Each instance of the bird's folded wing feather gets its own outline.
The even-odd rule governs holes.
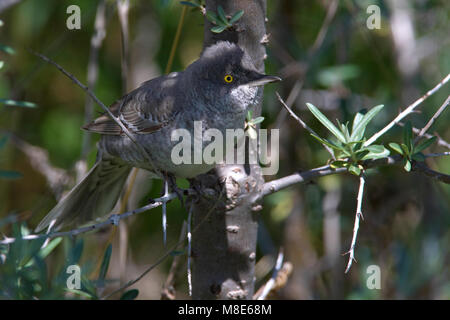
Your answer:
[[[122,121],[122,122],[132,133],[141,134],[145,134],[154,132],[169,124],[177,112],[175,100],[168,87],[164,85],[164,81],[171,81],[175,80],[163,77],[151,80],[146,82],[140,87],[123,97],[110,106],[111,112]],[[109,135],[119,135],[123,133],[118,124],[104,112],[101,116],[83,127],[87,131]]]

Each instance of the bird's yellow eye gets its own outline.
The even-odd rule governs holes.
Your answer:
[[[226,83],[231,83],[233,81],[233,77],[232,76],[228,74],[229,75],[225,75],[224,80]]]

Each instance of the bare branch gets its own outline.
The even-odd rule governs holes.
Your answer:
[[[449,104],[450,102],[450,94],[442,105],[436,112],[428,122],[421,130],[415,140],[417,142],[429,129],[433,124],[438,117],[439,117]]]
[[[352,240],[351,244],[350,249],[347,253],[349,253],[349,258],[347,266],[345,272],[346,273],[349,271],[354,260],[356,263],[356,259],[354,257],[354,251],[356,243],[357,235],[359,227],[360,218],[364,219],[362,213],[362,202],[364,190],[365,180],[363,173],[362,173],[360,177],[360,182],[358,194],[357,199],[357,205],[354,224]]]
[[[432,95],[436,92],[445,84],[450,80],[450,74],[449,74],[431,90],[430,90],[424,95],[409,106],[402,112],[393,120],[386,126],[375,134],[362,145],[364,146],[368,146],[374,142],[389,130],[395,125],[399,123],[402,119],[413,112],[415,108]]]
[[[275,284],[275,281],[279,272],[283,265],[284,255],[283,249],[281,247],[276,261],[276,262],[272,276],[269,280],[265,285],[260,295],[258,295],[256,299],[259,300],[265,300],[267,296],[273,288]]]
[[[155,167],[147,150],[140,145],[118,117],[114,116],[114,115],[108,107],[102,103],[90,89],[79,81],[75,76],[68,72],[61,66],[49,58],[39,53],[31,51],[32,53],[40,58],[46,62],[54,66],[65,75],[86,92],[97,104],[101,106],[101,107],[108,115],[122,130],[138,148],[142,154],[146,157],[152,167],[154,172],[160,176],[162,175]]]
[[[305,129],[313,135],[317,136],[318,138],[318,134],[313,131],[315,130],[312,129],[295,114],[286,104],[281,97],[277,91],[276,94],[276,95],[278,99],[282,105],[297,122]],[[324,144],[322,144],[324,147],[330,154],[333,159],[335,159],[334,154],[331,148]]]

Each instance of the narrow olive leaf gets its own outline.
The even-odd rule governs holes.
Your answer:
[[[12,48],[6,45],[0,44],[0,50],[11,55],[14,55],[15,54],[15,50]]]
[[[186,1],[180,1],[180,4],[193,7],[200,7],[200,5],[199,4]]]
[[[132,289],[127,291],[121,296],[120,300],[133,300],[138,296],[139,292],[140,291],[136,289]]]
[[[0,69],[2,69],[4,65],[4,61],[0,61]]]
[[[366,128],[369,122],[383,109],[384,105],[378,105],[369,110],[358,123],[352,131],[351,140],[361,140],[363,137]]]
[[[407,172],[410,172],[411,170],[411,162],[407,159],[405,159],[405,163],[404,168]]]
[[[222,7],[219,4],[217,11],[218,9],[218,16],[221,21],[226,25],[228,25],[228,19],[227,21],[226,15]]]
[[[311,136],[312,136],[316,139],[321,143],[326,145],[336,150],[343,151],[345,151],[346,150],[342,147],[335,144],[329,140],[325,139],[323,139],[317,135],[311,134]]]
[[[413,154],[411,158],[416,161],[421,162],[425,161],[426,158],[425,157],[423,153],[420,152],[418,153]]]
[[[437,138],[438,137],[434,136],[430,138],[421,143],[414,147],[413,151],[415,152],[413,153],[418,153],[422,151],[430,146],[436,141]]]
[[[354,140],[353,138],[355,134],[353,133],[355,132],[357,127],[360,122],[364,117],[364,114],[357,112],[353,120],[352,127],[352,135],[351,133],[352,140]]]
[[[392,142],[390,144],[389,142],[389,147],[395,151],[396,152],[400,154],[403,154],[403,151],[401,147],[398,143]]]
[[[371,159],[374,160],[384,158],[389,156],[390,152],[389,150],[382,145],[372,145],[365,148],[363,148],[369,151],[369,152],[360,159],[363,160],[367,160]]]
[[[40,250],[38,254],[41,259],[45,259],[61,242],[63,239],[61,236],[50,241],[47,246],[46,246]]]
[[[247,121],[251,121],[252,119],[252,111],[250,110],[248,110],[247,115]]]
[[[408,158],[409,158],[411,153],[407,146],[404,143],[400,144],[400,145],[403,151],[402,153],[403,155],[404,156]]]
[[[109,264],[112,252],[112,244],[109,244],[105,252],[101,266],[99,275],[98,280],[98,281],[103,282],[106,276],[109,266]]]
[[[233,15],[229,22],[231,25],[238,21],[242,16],[243,16],[244,12],[245,11],[241,10],[239,11]]]
[[[337,129],[335,125],[323,114],[313,105],[309,103],[306,103],[306,104],[308,108],[311,112],[327,129],[341,141],[341,142],[346,143],[346,140],[344,136],[339,129]]]
[[[348,167],[348,171],[352,174],[357,175],[355,176],[360,176],[361,172],[361,170],[357,165],[353,164],[352,164]]]
[[[210,21],[217,24],[218,20],[218,19],[217,15],[214,12],[208,11],[206,13],[206,18]]]
[[[263,122],[265,118],[263,117],[258,117],[256,118],[251,120],[252,123],[255,124],[255,125]]]
[[[223,32],[226,28],[226,26],[220,25],[218,26],[214,26],[216,27],[211,28],[211,31],[215,33],[219,33]]]
[[[30,108],[35,108],[37,105],[35,103],[23,101],[19,101],[8,99],[0,99],[0,103],[11,106],[16,106]]]
[[[412,126],[410,121],[407,121],[404,127],[403,133],[403,137],[404,143],[408,148],[408,150],[412,151],[413,147],[412,149]]]
[[[0,178],[9,179],[18,179],[23,177],[24,176],[20,173],[15,171],[8,171],[0,170]]]

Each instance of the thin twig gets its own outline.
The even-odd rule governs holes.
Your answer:
[[[450,94],[442,105],[436,112],[428,122],[421,130],[415,140],[417,142],[429,129],[433,124],[438,117],[439,117],[449,104],[450,102]]]
[[[257,298],[257,300],[265,300],[267,296],[275,285],[275,281],[277,277],[278,273],[282,267],[283,263],[284,257],[283,249],[281,247],[276,261],[276,262],[272,276],[266,284],[262,292]]]
[[[450,80],[450,73],[444,79],[437,84],[434,88],[430,90],[424,95],[409,106],[403,111],[393,120],[386,126],[375,134],[363,144],[364,147],[368,146],[375,142],[377,139],[383,135],[395,125],[399,123],[402,119],[413,112],[415,108],[436,92],[445,84]]]
[[[440,137],[436,133],[437,141],[436,139],[436,144],[439,146],[446,147],[444,148],[450,149],[450,143],[449,143]],[[420,129],[413,127],[412,128],[412,129],[415,134],[419,134],[421,130],[422,129]],[[424,137],[428,139],[429,139],[433,137],[434,136],[428,133],[426,133],[422,136]],[[403,122],[399,122],[397,125],[404,127],[404,123]]]
[[[357,205],[355,217],[352,240],[350,249],[347,253],[349,254],[349,258],[347,266],[345,272],[346,273],[349,271],[354,260],[356,263],[356,259],[354,257],[354,251],[356,243],[357,235],[359,227],[360,218],[364,219],[362,213],[362,202],[365,182],[364,173],[362,173],[360,177],[360,182],[358,194],[357,199]]]
[[[280,93],[276,92],[276,95],[278,99],[282,105],[297,122],[299,122],[300,125],[314,136],[318,136],[317,133],[313,132],[315,131],[309,127],[306,123],[301,120],[301,118],[296,115],[287,105],[283,100],[279,94]],[[322,144],[324,147],[330,154],[333,159],[335,159],[334,153],[331,148],[324,144]]]
[[[161,177],[161,173],[155,167],[147,150],[140,145],[135,138],[129,131],[119,118],[115,116],[107,106],[102,103],[90,89],[79,81],[75,76],[68,72],[61,66],[49,58],[39,53],[31,51],[32,53],[46,62],[54,66],[65,75],[86,92],[108,115],[122,130],[138,148],[145,157],[152,167],[153,171]]]
[[[118,225],[119,221],[133,215],[142,213],[154,208],[161,206],[165,202],[169,201],[177,197],[177,193],[170,193],[165,197],[161,197],[156,199],[151,203],[147,205],[137,209],[121,214],[113,214],[107,219],[99,223],[94,224],[83,227],[62,232],[52,232],[44,234],[33,234],[22,237],[21,240],[30,240],[52,238],[67,236],[73,236],[84,233],[100,229],[108,225]],[[0,244],[7,244],[15,242],[17,238],[12,238],[6,237],[5,239],[0,241]],[[192,193],[195,191],[187,190]]]

